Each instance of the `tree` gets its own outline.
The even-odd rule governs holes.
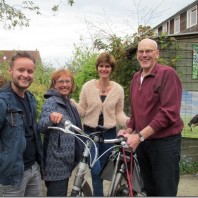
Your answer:
[[[87,81],[91,79],[95,79],[98,78],[98,73],[97,75],[95,64],[98,53],[96,52],[92,49],[88,47],[83,43],[82,42],[79,46],[75,46],[75,48],[73,58],[71,61],[70,65],[67,66],[67,70],[68,69],[74,73],[75,79],[76,89],[72,96],[74,99],[78,100],[79,98],[79,94],[81,90],[83,84]]]
[[[130,11],[130,18],[128,23],[131,24],[133,24],[132,20],[133,21],[134,19],[137,23],[137,27],[141,26],[140,25],[144,26],[148,26],[153,21],[163,15],[168,9],[163,7],[163,4],[165,0],[162,0],[156,1],[154,5],[150,6],[146,5],[144,0],[133,0],[133,5],[134,3],[133,10]],[[136,32],[136,29],[135,30]]]
[[[8,0],[0,0],[0,23],[2,23],[4,29],[10,29],[14,28],[18,26],[21,27],[25,27],[29,26],[30,20],[27,16],[26,17],[25,11],[28,11],[36,13],[38,15],[42,14],[41,13],[40,8],[38,5],[35,5],[34,1],[22,1],[21,4],[19,0],[16,5],[12,3],[8,3],[7,4]],[[63,3],[61,0],[58,2],[60,3],[55,5],[51,8],[53,12],[54,12],[58,11],[60,4]],[[75,0],[67,0],[67,3],[71,6],[73,5],[74,1]]]
[[[137,32],[131,35],[128,35],[122,38],[113,34],[106,35],[102,37],[98,37],[92,36],[93,44],[93,49],[89,49],[84,45],[76,47],[76,52],[74,58],[75,61],[69,66],[75,72],[77,87],[77,92],[75,92],[75,99],[77,98],[83,84],[88,80],[92,78],[97,78],[96,72],[93,68],[94,62],[97,57],[92,56],[94,50],[98,51],[103,50],[108,52],[114,56],[116,60],[116,66],[115,70],[112,75],[112,80],[114,80],[123,86],[125,94],[125,112],[129,114],[129,88],[132,77],[135,72],[139,70],[139,64],[136,58],[136,54],[137,48],[139,41],[145,38],[151,38],[157,41],[159,47],[163,52],[164,55],[160,56],[159,63],[170,65],[176,69],[178,58],[176,54],[178,47],[175,43],[175,39],[166,35],[162,34],[160,37],[156,37],[150,26],[145,26],[139,25]]]
[[[4,86],[5,85],[7,80],[6,79],[0,72],[0,88]]]

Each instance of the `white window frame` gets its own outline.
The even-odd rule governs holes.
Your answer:
[[[170,19],[168,22],[168,35],[170,35]]]
[[[157,27],[154,31],[154,35],[158,36],[158,29]]]
[[[193,7],[187,11],[187,28],[189,28],[196,25],[197,23],[197,5]],[[193,18],[194,16],[194,20]]]
[[[176,17],[174,19],[174,34],[180,33],[180,15]]]
[[[167,23],[168,22],[164,23],[162,27],[162,31],[163,33],[167,33]]]

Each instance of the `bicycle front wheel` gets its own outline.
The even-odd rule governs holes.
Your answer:
[[[82,187],[82,192],[85,197],[88,197],[93,196],[92,191],[88,183],[89,182],[85,182]]]
[[[111,196],[127,197],[131,194],[128,193],[130,192],[129,189],[128,183],[126,178],[124,177],[122,173],[118,172],[116,176],[114,186],[112,190]],[[134,191],[133,192],[133,196],[138,196],[138,193]]]
[[[71,192],[71,196],[73,197],[80,196],[88,197],[92,196],[92,191],[87,181],[86,180],[82,186],[81,186],[80,190],[78,189],[73,188]]]
[[[119,172],[118,172],[116,176],[114,185],[111,193],[110,196],[129,196],[129,191],[127,182],[123,176],[123,174]]]

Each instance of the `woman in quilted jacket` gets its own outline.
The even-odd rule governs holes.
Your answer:
[[[79,161],[83,151],[83,144],[72,135],[63,133],[64,132],[52,129],[48,129],[48,126],[54,125],[59,127],[63,127],[64,123],[60,121],[66,120],[70,120],[76,126],[81,128],[81,123],[79,115],[74,105],[70,104],[70,96],[73,91],[75,86],[74,82],[74,78],[71,72],[65,69],[61,69],[54,72],[51,79],[51,84],[50,88],[44,96],[46,100],[42,108],[41,116],[39,122],[39,130],[44,133],[44,178],[47,189],[47,196],[67,196],[68,180],[72,172],[72,171]]]

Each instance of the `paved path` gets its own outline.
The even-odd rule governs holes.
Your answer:
[[[177,196],[198,196],[198,174],[194,176],[190,175],[185,175],[180,177],[179,187],[178,188],[178,192]],[[72,184],[74,177],[75,169],[74,171],[71,178],[70,179],[68,190],[68,195],[69,195],[71,190]],[[109,183],[108,181],[104,181],[104,185],[105,195],[107,194],[108,190]],[[91,179],[89,171],[88,171],[86,175],[86,179],[88,180],[89,184],[91,184]],[[45,196],[46,190],[44,186],[43,196]]]

